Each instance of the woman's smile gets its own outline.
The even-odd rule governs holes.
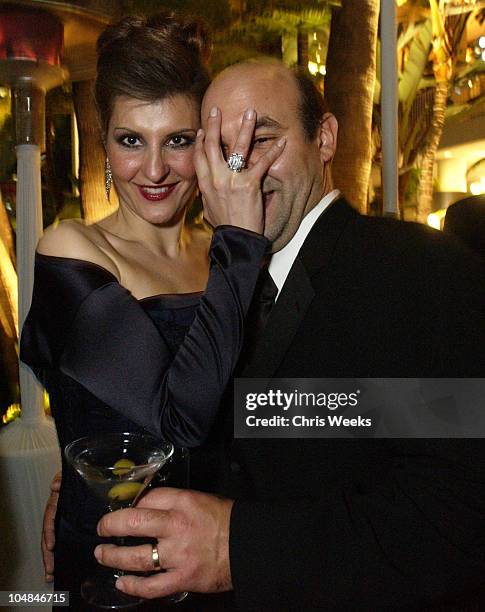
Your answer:
[[[164,200],[168,198],[173,192],[179,183],[177,182],[173,183],[156,186],[137,185],[139,191],[142,197],[149,201],[155,202]]]

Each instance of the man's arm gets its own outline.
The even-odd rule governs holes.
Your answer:
[[[430,457],[416,455],[406,466],[400,465],[397,456],[395,470],[381,485],[369,493],[335,487],[319,501],[297,499],[280,502],[232,501],[201,493],[164,488],[152,491],[140,502],[141,508],[121,510],[103,517],[97,531],[102,536],[134,535],[157,538],[161,567],[169,571],[148,577],[123,576],[116,585],[125,592],[148,598],[162,597],[184,590],[209,593],[228,591],[234,586],[236,600],[245,611],[267,609],[294,610],[299,601],[307,609],[382,611],[419,609],[433,605],[468,601],[485,582],[485,555],[484,516],[480,508],[483,468],[478,466],[464,474],[465,464],[450,478],[454,471],[447,458],[441,465],[442,479],[434,477],[435,485],[427,477],[436,471],[429,467]],[[96,550],[96,557],[102,564],[130,571],[152,571],[151,544],[128,548],[102,544]],[[414,470],[414,483],[410,489],[408,479]],[[465,445],[482,440],[462,441]],[[231,555],[229,564],[229,526]]]

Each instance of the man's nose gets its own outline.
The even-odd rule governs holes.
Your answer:
[[[159,183],[170,173],[170,167],[165,157],[165,151],[157,147],[149,148],[145,154],[143,171],[146,177],[154,183]]]

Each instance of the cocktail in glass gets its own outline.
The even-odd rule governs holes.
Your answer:
[[[69,444],[65,450],[65,457],[97,497],[105,501],[109,511],[130,507],[139,497],[156,473],[160,471],[163,480],[163,470],[168,464],[174,452],[173,444],[159,440],[148,434],[121,433],[81,438]],[[117,578],[123,574],[122,570],[114,570],[111,575],[103,573],[88,579],[81,585],[81,596],[90,604],[103,609],[117,610],[134,608],[142,602],[140,598],[129,596],[116,589],[115,583]]]

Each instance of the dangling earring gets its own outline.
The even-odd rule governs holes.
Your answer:
[[[110,193],[112,182],[112,173],[110,163],[108,157],[106,157],[105,164],[105,191],[108,202],[110,199]]]

